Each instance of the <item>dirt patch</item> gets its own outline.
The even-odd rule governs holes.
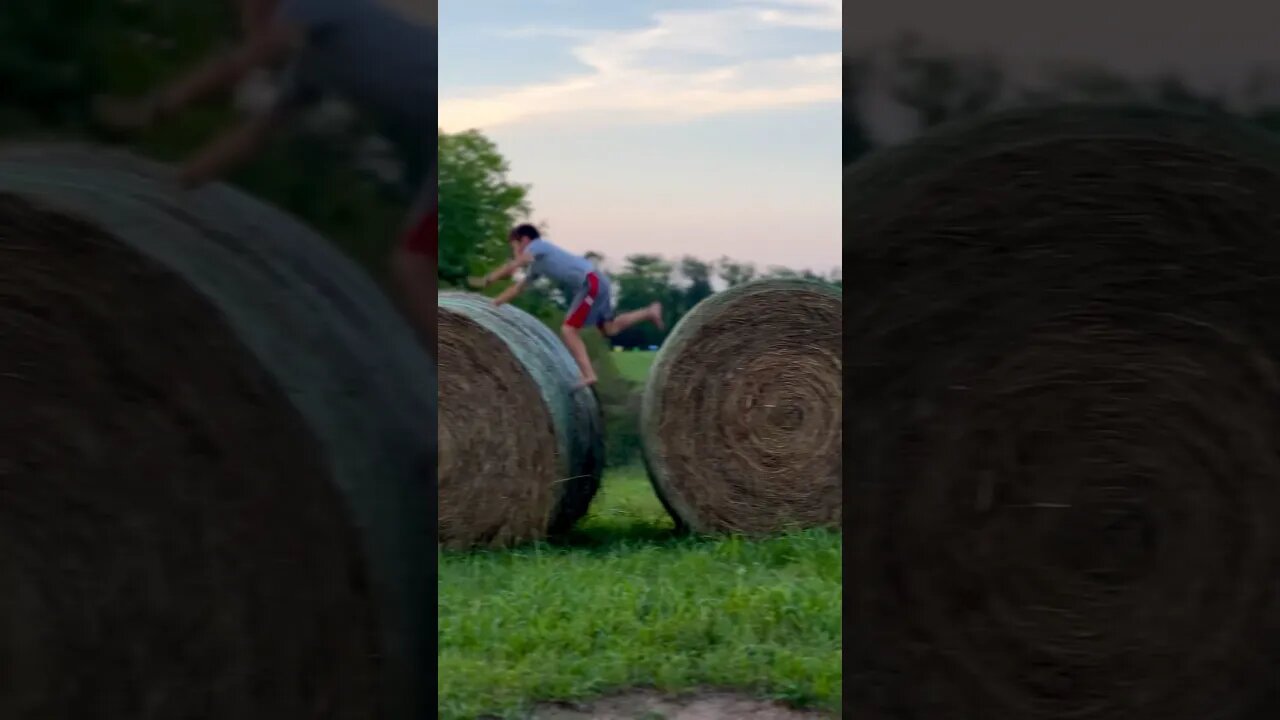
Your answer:
[[[601,699],[585,704],[554,703],[538,707],[531,716],[532,720],[823,720],[836,717],[831,714],[789,708],[776,702],[726,692],[703,692],[673,696],[650,691],[634,691]]]

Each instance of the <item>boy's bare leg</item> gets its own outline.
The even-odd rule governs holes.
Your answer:
[[[566,324],[561,326],[561,333],[565,343],[574,359],[579,366],[581,377],[575,389],[580,389],[594,384],[597,380],[596,376],[587,351],[585,343],[581,337],[579,329]]]
[[[662,304],[655,301],[645,308],[619,314],[614,319],[603,324],[601,328],[606,336],[613,336],[632,326],[644,321],[651,321],[661,330],[665,329],[665,324],[662,317]]]

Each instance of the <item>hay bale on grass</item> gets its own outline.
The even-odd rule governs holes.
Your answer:
[[[853,344],[851,451],[852,608],[846,666],[855,690],[847,700],[855,715],[1036,720],[1264,718],[1280,713],[1275,677],[1280,670],[1280,335],[1280,146],[1274,137],[1224,118],[1140,108],[1067,106],[1014,111],[951,127],[853,166],[844,178]]]
[[[536,318],[510,305],[495,309],[486,297],[463,293],[440,293],[438,305],[439,411],[439,543],[450,548],[509,546],[565,532],[584,515],[598,488],[603,466],[603,426],[597,401],[592,391],[573,391],[579,371],[561,340]]]
[[[420,717],[430,711],[426,704],[431,522],[427,479],[434,453],[433,371],[427,356],[382,293],[327,242],[280,212],[222,185],[187,194],[175,189],[168,169],[121,154],[72,145],[0,148],[0,590],[0,717],[152,717],[325,718]]]
[[[645,461],[658,494],[679,525],[701,532],[770,533],[789,527],[839,526],[841,518],[842,301],[840,288],[802,280],[761,280],[731,288],[707,298],[681,319],[656,356],[643,394],[641,428]]]

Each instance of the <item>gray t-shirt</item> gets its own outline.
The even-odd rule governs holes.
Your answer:
[[[524,251],[533,257],[525,279],[530,282],[540,277],[547,277],[571,296],[585,283],[587,274],[596,270],[588,259],[571,253],[549,242],[543,238],[538,238],[529,243]]]
[[[437,117],[437,35],[435,28],[386,6],[384,0],[282,0],[277,12],[284,21],[305,29],[309,41],[287,72],[280,102],[283,107],[306,104],[326,92],[332,92],[407,131],[435,132]]]

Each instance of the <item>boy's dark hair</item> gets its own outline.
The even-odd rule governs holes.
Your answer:
[[[534,240],[540,238],[540,234],[536,227],[531,224],[519,224],[510,231],[510,238],[521,238],[530,240]]]

